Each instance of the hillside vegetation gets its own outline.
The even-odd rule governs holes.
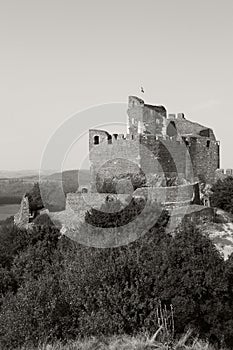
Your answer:
[[[26,345],[31,349],[41,344],[70,343],[75,346],[86,339],[92,342],[92,337],[103,342],[117,335],[119,350],[121,338],[126,350],[131,349],[133,343],[134,349],[150,349],[151,345],[140,345],[138,334],[150,334],[150,338],[161,327],[169,330],[165,338],[163,331],[156,337],[155,348],[169,342],[175,344],[188,329],[193,329],[192,337],[207,340],[214,344],[231,348],[233,344],[232,330],[233,326],[233,258],[224,261],[212,242],[193,227],[183,227],[174,237],[164,233],[168,217],[164,212],[159,221],[142,237],[128,245],[115,248],[100,249],[82,246],[61,235],[55,227],[47,220],[40,220],[31,231],[23,231],[11,225],[2,226],[0,237],[0,296],[0,349],[17,349]],[[100,219],[97,211],[93,210],[87,216],[88,222],[99,223]],[[143,210],[144,203],[134,204],[127,217]],[[122,216],[111,216],[112,224],[126,219],[122,212]],[[163,318],[167,320],[166,325],[161,323]],[[160,309],[165,316],[161,317]]]
[[[22,349],[59,349],[63,350],[78,349],[128,350],[133,349],[190,349],[233,348],[233,254],[225,261],[211,240],[198,228],[192,225],[183,224],[174,235],[167,234],[166,227],[169,217],[167,212],[160,212],[160,218],[145,234],[129,244],[113,248],[96,248],[82,245],[62,235],[45,214],[38,217],[30,230],[21,230],[8,221],[0,227],[0,348],[5,350]],[[97,210],[93,209],[86,213],[85,220],[92,228],[88,233],[93,239],[98,238],[100,226],[111,229],[115,227],[123,233],[125,225],[135,219],[139,213],[143,213],[145,201],[132,201],[125,210],[112,212],[110,206],[116,206],[120,203],[105,202],[102,215]],[[151,215],[156,215],[158,209],[155,204],[151,209]],[[86,232],[84,224],[81,228],[83,236]],[[218,220],[226,219],[222,216],[217,216]]]

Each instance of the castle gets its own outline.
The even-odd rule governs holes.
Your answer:
[[[67,193],[65,211],[49,213],[52,220],[58,222],[62,228],[61,232],[65,233],[73,237],[73,232],[77,233],[79,225],[84,221],[85,213],[92,208],[99,210],[109,197],[109,187],[106,191],[106,184],[115,186],[112,198],[117,198],[121,203],[125,203],[130,194],[135,198],[148,198],[151,202],[155,201],[159,203],[169,211],[171,216],[171,230],[181,223],[184,217],[196,223],[213,220],[214,214],[214,209],[209,207],[208,197],[201,200],[205,206],[201,205],[200,194],[200,184],[210,186],[215,182],[217,173],[224,177],[223,171],[220,167],[220,146],[212,129],[186,119],[183,113],[169,114],[164,106],[157,106],[145,104],[143,100],[131,95],[128,102],[127,134],[111,134],[104,130],[89,129],[89,154],[91,179],[90,192],[85,187],[75,193]],[[28,225],[30,212],[27,203],[23,197],[19,213],[15,215],[15,224],[22,226]]]
[[[127,134],[110,134],[104,130],[93,129],[89,130],[89,153],[91,176],[91,191],[96,193],[96,183],[97,179],[102,179],[129,173],[134,173],[140,170],[147,176],[147,187],[155,184],[154,178],[161,176],[167,179],[182,179],[190,183],[197,181],[212,184],[215,179],[215,172],[220,166],[220,147],[219,143],[216,139],[212,129],[186,119],[183,113],[173,114],[167,114],[167,109],[163,106],[157,106],[145,104],[143,100],[134,96],[129,96],[128,107]]]

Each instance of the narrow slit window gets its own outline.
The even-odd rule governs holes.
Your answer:
[[[206,145],[208,149],[210,146],[210,140],[207,140],[207,144]]]

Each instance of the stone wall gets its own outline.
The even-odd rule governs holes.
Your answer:
[[[139,188],[133,192],[132,196],[137,198],[142,197],[147,198],[152,201],[156,201],[160,203],[168,208],[178,207],[194,203],[196,204],[200,204],[199,191],[199,186],[198,182],[193,184],[185,185],[181,186],[165,187],[145,187]],[[122,204],[126,204],[129,197],[127,194],[119,194],[97,193],[68,193],[66,199],[66,210],[71,210],[75,212],[87,211],[92,208],[100,209],[101,205],[105,203],[107,197],[120,200]]]
[[[124,205],[126,202],[127,197],[128,199],[128,195],[124,194],[118,194],[110,195],[106,193],[87,193],[83,194],[79,193],[68,193],[66,199],[66,210],[71,210],[75,212],[78,212],[90,210],[91,208],[98,209],[106,202],[106,198],[114,199],[115,200],[120,200]]]
[[[198,182],[193,184],[183,185],[179,186],[163,187],[146,187],[138,188],[134,193],[135,196],[144,196],[144,197],[148,196],[152,201],[156,201],[160,203],[168,208],[178,207],[194,203],[196,204],[200,204],[199,190],[199,186]]]

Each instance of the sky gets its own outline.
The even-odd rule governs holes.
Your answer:
[[[62,129],[71,116],[76,118],[77,138],[84,133],[73,159],[64,166],[68,168],[78,167],[83,157],[88,156],[87,139],[88,128],[106,123],[106,118],[102,118],[101,113],[92,113],[91,123],[83,111],[110,104],[112,109],[119,113],[109,113],[108,119],[110,130],[117,122],[116,129],[120,129],[126,121],[127,100],[129,95],[140,95],[140,86],[144,88],[143,100],[147,103],[164,105],[169,113],[184,112],[187,118],[212,128],[221,144],[221,168],[233,168],[232,150],[233,146],[232,130],[233,126],[233,2],[229,0],[143,0],[100,0],[96,1],[62,0],[0,0],[0,116],[1,120],[0,155],[0,170],[39,169],[47,146],[58,130]],[[126,107],[118,111],[117,102]],[[58,164],[51,161],[50,168],[55,168]]]

